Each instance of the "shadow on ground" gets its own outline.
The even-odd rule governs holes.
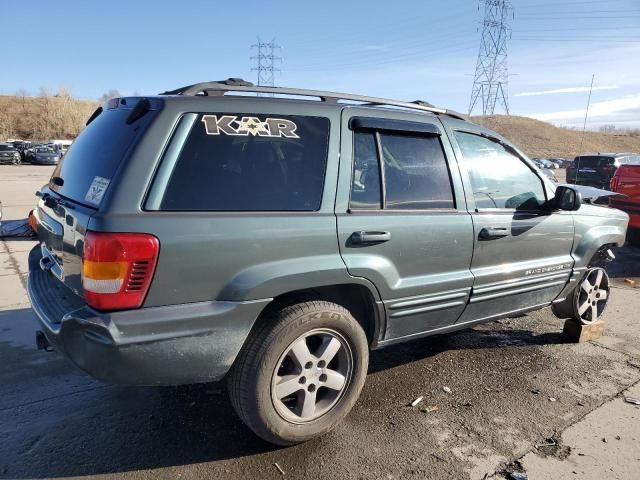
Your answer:
[[[278,448],[259,440],[240,421],[232,410],[223,383],[182,387],[148,388],[117,387],[100,384],[79,371],[59,355],[39,352],[25,342],[32,325],[27,317],[34,316],[29,309],[2,312],[0,319],[0,357],[7,360],[0,370],[0,435],[0,478],[33,477],[56,477],[124,472],[183,465],[256,455]],[[537,335],[527,330],[503,328],[501,322],[483,327],[424,339],[374,352],[371,356],[370,373],[380,372],[437,355],[445,350],[492,349],[562,343],[561,333],[542,333]]]

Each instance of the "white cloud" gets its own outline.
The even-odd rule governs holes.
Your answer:
[[[610,100],[591,103],[588,116],[588,125],[593,126],[607,123],[618,124],[625,124],[625,126],[640,126],[640,93]],[[585,108],[542,113],[534,113],[526,115],[544,121],[566,125],[581,126],[584,120]]]
[[[589,92],[590,88],[588,87],[569,87],[567,88],[553,89],[549,90],[526,92],[519,93],[514,95],[516,97],[521,97],[534,96],[555,94],[572,93],[578,93]],[[606,90],[612,90],[621,88],[617,85],[610,85],[606,86],[599,86],[593,87],[593,91]]]

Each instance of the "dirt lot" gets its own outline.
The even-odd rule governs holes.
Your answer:
[[[547,309],[517,318],[499,321],[457,333],[433,337],[372,353],[369,376],[363,394],[347,421],[326,437],[292,448],[276,448],[255,438],[233,413],[222,384],[178,388],[128,388],[105,385],[91,379],[57,354],[36,351],[33,336],[36,324],[25,293],[26,255],[34,241],[0,241],[0,380],[0,478],[95,476],[105,478],[348,478],[420,479],[429,478],[505,478],[507,472],[526,470],[531,479],[582,478],[636,478],[640,467],[640,407],[624,402],[624,396],[640,397],[640,330],[637,326],[640,292],[622,281],[623,276],[640,276],[640,250],[624,247],[611,267],[614,289],[606,320],[606,336],[591,344],[567,344],[561,335],[562,325]],[[24,217],[34,203],[33,192],[47,180],[52,168],[28,166],[0,168],[0,193],[6,219]],[[408,403],[421,395],[426,398],[414,409]]]

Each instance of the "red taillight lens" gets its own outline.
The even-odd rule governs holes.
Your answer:
[[[154,236],[149,234],[127,233],[110,233],[88,232],[85,237],[82,272],[82,282],[85,299],[90,306],[102,310],[110,310],[138,308],[142,305],[155,271],[159,250],[159,240]]]
[[[616,189],[618,186],[619,181],[619,177],[618,175],[614,175],[611,180],[610,183],[610,187],[611,191],[616,191]]]

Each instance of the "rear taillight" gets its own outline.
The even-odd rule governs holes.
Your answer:
[[[617,188],[619,183],[619,175],[615,174],[611,179],[610,184],[610,190],[612,191],[616,191]]]
[[[142,305],[154,274],[159,251],[159,240],[154,236],[149,234],[129,233],[110,233],[88,232],[85,237],[82,271],[82,283],[85,299],[90,306],[102,310],[112,310],[138,308]]]

